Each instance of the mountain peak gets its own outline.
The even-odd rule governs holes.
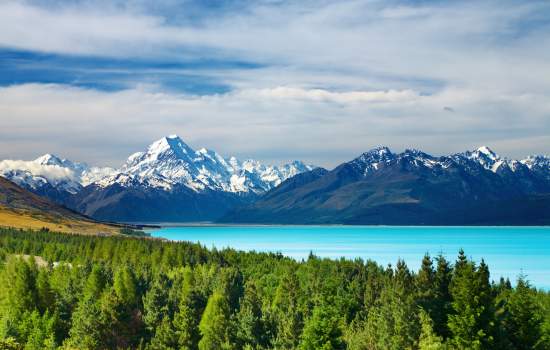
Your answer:
[[[486,146],[482,146],[478,148],[477,149],[475,152],[480,153],[492,160],[496,160],[500,158],[495,152],[488,147]]]
[[[359,158],[360,160],[367,161],[374,161],[372,160],[380,161],[392,158],[393,154],[388,147],[384,146],[380,146],[373,148],[366,152],[362,154]]]
[[[42,165],[56,165],[61,166],[63,162],[60,158],[52,154],[47,153],[35,159],[34,162],[35,162]]]
[[[148,147],[148,151],[147,153],[151,154],[156,155],[170,151],[174,153],[179,157],[190,157],[196,152],[188,146],[179,136],[175,135],[169,135],[158,140],[154,142]]]
[[[382,156],[382,155],[391,154],[392,154],[391,150],[386,146],[382,146],[382,145],[371,149],[365,153],[375,153]]]

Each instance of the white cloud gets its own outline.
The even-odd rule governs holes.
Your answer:
[[[119,8],[105,7],[106,1],[93,5],[71,5],[48,8],[11,0],[0,2],[0,46],[66,54],[136,58],[161,58],[171,62],[179,62],[188,58],[233,59],[262,64],[260,69],[231,69],[201,68],[201,73],[233,88],[230,93],[203,97],[169,93],[144,87],[115,92],[103,92],[60,85],[25,84],[0,89],[0,157],[33,156],[46,151],[91,163],[117,165],[129,154],[144,147],[149,141],[167,134],[179,133],[195,147],[206,146],[222,153],[275,161],[297,158],[323,165],[333,165],[378,144],[387,144],[395,148],[414,147],[437,153],[451,152],[488,144],[502,153],[517,157],[550,150],[550,39],[548,22],[541,21],[550,10],[547,2],[491,1],[433,3],[411,6],[379,1],[291,2],[274,5],[261,2],[242,11],[194,21],[171,21],[170,14],[150,13],[146,9],[129,6]]]
[[[243,90],[240,94],[247,97],[267,98],[288,99],[319,101],[342,103],[357,103],[361,102],[366,103],[401,102],[410,101],[420,98],[419,94],[411,90],[404,90],[398,91],[394,90],[382,91],[362,91],[340,92],[334,92],[323,89],[308,89],[288,87],[275,87],[277,88],[253,90]]]
[[[487,144],[504,155],[518,157],[541,152],[550,141],[550,104],[544,95],[500,95],[487,91],[464,89],[447,89],[433,95],[421,95],[416,92],[360,91],[336,92],[303,89],[241,90],[219,95],[196,96],[135,89],[112,93],[57,85],[30,84],[0,88],[0,158],[29,158],[45,152],[59,154],[67,158],[99,165],[119,166],[128,155],[144,148],[150,141],[176,132],[194,148],[207,147],[227,156],[250,157],[272,162],[300,159],[329,167],[350,159],[373,146],[385,144],[397,150],[413,146],[437,154],[460,151]],[[450,106],[456,111],[450,114],[443,109]]]
[[[33,161],[11,160],[2,160],[0,163],[0,174],[15,170],[27,171],[33,175],[37,176],[41,176],[49,180],[50,182],[55,183],[61,180],[66,180],[68,179],[76,181],[76,177],[73,171],[69,169],[53,165],[43,165]]]

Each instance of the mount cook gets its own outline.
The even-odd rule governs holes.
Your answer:
[[[0,161],[0,175],[35,193],[99,220],[154,222],[214,221],[245,223],[434,224],[550,224],[550,158],[546,156],[531,156],[519,161],[502,158],[485,146],[472,151],[436,157],[415,149],[393,154],[387,147],[375,148],[329,171],[296,161],[280,166],[268,166],[254,160],[240,161],[234,157],[225,158],[213,151],[206,149],[194,150],[175,134],[153,142],[145,151],[132,154],[119,169],[92,167],[47,154],[29,162],[8,160]]]
[[[83,163],[77,163],[48,154],[29,162],[8,160],[0,161],[0,175],[31,191],[99,220],[118,221],[195,221],[214,220],[234,206],[249,202],[291,177],[314,168],[299,161],[279,166],[265,165],[255,160],[241,161],[234,157],[225,158],[214,151],[203,148],[195,151],[176,135],[170,135],[154,142],[145,151],[132,154],[119,169],[91,167]]]

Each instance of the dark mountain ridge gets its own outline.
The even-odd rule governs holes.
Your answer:
[[[543,157],[531,162],[521,162],[502,159],[485,146],[475,151],[440,157],[434,157],[418,150],[407,150],[396,155],[385,147],[379,147],[363,154],[354,160],[342,164],[331,171],[313,176],[305,174],[287,180],[250,205],[234,209],[222,218],[219,222],[302,224],[376,224],[399,225],[543,225],[550,224],[550,187],[548,158]]]

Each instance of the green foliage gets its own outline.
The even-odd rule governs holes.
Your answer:
[[[151,236],[147,233],[143,231],[130,228],[131,227],[124,227],[120,229],[120,233],[124,235],[139,237],[148,237]]]
[[[232,345],[229,336],[229,328],[230,324],[229,319],[229,303],[228,298],[216,291],[209,299],[201,320],[199,326],[200,332],[202,337],[198,345],[200,350],[223,349],[232,349]]]
[[[312,317],[305,324],[299,347],[300,350],[315,350],[319,349],[324,350],[336,350],[345,349],[345,344],[343,341],[340,320],[335,309],[328,306],[318,306],[313,311]]]
[[[77,307],[72,316],[71,324],[72,324],[69,334],[69,338],[67,339],[65,344],[70,348],[79,348],[85,350],[89,350],[100,349],[102,345],[102,329],[100,321],[101,321],[101,309],[98,301],[89,297],[82,300]]]
[[[490,285],[488,267],[483,261],[477,266],[461,251],[454,267],[441,255],[432,260],[427,254],[418,273],[411,272],[402,260],[385,268],[371,261],[321,259],[312,255],[305,261],[299,262],[278,254],[238,252],[232,249],[208,250],[197,244],[130,237],[97,237],[0,229],[0,349],[189,349],[193,350],[336,349],[360,350],[395,349],[550,349],[550,294],[532,288],[522,276],[514,289],[508,281]]]
[[[267,332],[268,332],[263,315],[261,302],[255,284],[251,281],[246,285],[243,297],[240,303],[240,308],[237,314],[234,327],[236,332],[237,343],[241,346],[245,347],[247,346],[254,349],[263,347],[267,345]]]
[[[195,281],[193,271],[189,268],[185,268],[183,275],[183,283],[178,310],[174,317],[174,325],[178,338],[178,344],[180,349],[185,350],[190,350],[197,349],[199,340],[200,340],[199,325],[200,317],[203,310],[203,300],[200,295],[195,289]]]
[[[369,348],[376,349],[413,349],[418,338],[419,330],[417,315],[417,304],[414,299],[414,295],[409,292],[412,277],[403,262],[398,262],[394,277],[382,291],[380,296],[369,314],[366,326],[366,336]]]
[[[455,268],[450,287],[450,291],[452,299],[453,314],[449,315],[448,325],[452,335],[452,342],[455,347],[459,349],[483,349],[490,348],[493,338],[491,334],[492,318],[491,292],[489,282],[489,276],[487,268],[483,261],[479,268],[476,268],[475,264],[467,259],[461,249]]]
[[[134,274],[128,266],[124,266],[117,271],[114,278],[114,288],[116,295],[124,305],[128,307],[132,307],[137,305],[138,300],[138,296],[137,283]]]
[[[446,348],[441,337],[435,334],[433,327],[433,322],[430,317],[428,313],[422,309],[419,310],[419,316],[421,331],[419,338],[419,342],[418,346],[419,350],[443,350]]]
[[[506,308],[509,316],[505,325],[509,340],[514,348],[519,349],[530,349],[543,348],[542,338],[543,334],[542,324],[544,320],[540,310],[536,297],[536,292],[529,287],[529,283],[525,280],[523,276],[519,277],[515,290],[510,295]]]

